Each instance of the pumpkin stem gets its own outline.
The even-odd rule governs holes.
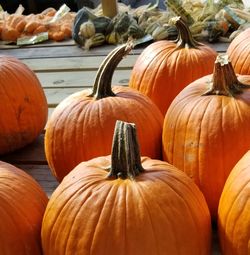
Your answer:
[[[129,42],[127,43],[117,47],[108,54],[101,64],[97,72],[94,84],[92,93],[88,96],[96,98],[98,100],[106,97],[115,96],[114,92],[112,91],[111,84],[113,74],[117,66],[120,62],[122,59],[124,57],[130,52],[133,47],[133,42]]]
[[[135,124],[123,122],[118,120],[116,123],[113,140],[111,159],[111,169],[109,173],[108,177],[112,177],[124,179],[130,178],[132,179],[139,174],[144,171],[141,162],[140,153]]]
[[[216,59],[214,67],[212,85],[210,89],[202,95],[215,95],[234,96],[235,94],[239,94],[242,93],[244,88],[250,88],[250,86],[248,85],[243,84],[239,82],[227,54],[219,54]]]
[[[174,17],[170,19],[169,23],[175,25],[178,31],[178,36],[176,40],[175,39],[176,46],[176,50],[186,48],[197,48],[202,45],[202,44],[197,41],[193,38],[192,34],[188,26],[183,20],[179,15],[178,17]]]

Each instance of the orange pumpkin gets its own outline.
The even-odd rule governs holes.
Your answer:
[[[1,100],[0,109],[1,114],[0,117],[0,155],[20,148],[34,141],[36,138],[42,131],[47,121],[48,107],[45,95],[40,83],[35,74],[31,69],[19,60],[13,57],[1,55],[0,58],[0,96]]]
[[[232,65],[236,73],[247,75],[250,75],[250,27],[242,32],[236,37],[234,39],[229,45],[228,50],[227,48],[227,53],[231,59]]]
[[[246,255],[250,254],[249,239],[250,241],[250,197],[249,193],[250,187],[250,152],[249,150],[235,166],[231,172],[225,184],[220,200],[218,212],[218,220],[219,238],[221,246],[222,254],[227,255]]]
[[[45,151],[48,162],[51,169],[56,178],[60,181],[79,163],[101,155],[109,155],[111,146],[115,123],[117,119],[133,122],[138,126],[139,139],[141,144],[142,155],[147,155],[153,158],[161,158],[161,139],[163,120],[163,116],[151,100],[139,92],[126,87],[118,86],[114,86],[111,90],[111,81],[114,70],[123,57],[129,51],[126,45],[121,45],[116,48],[109,54],[100,67],[92,92],[88,90],[84,90],[73,94],[61,102],[54,111],[46,127],[45,140]]]
[[[132,71],[129,86],[138,90],[151,98],[153,102],[157,105],[163,114],[165,114],[170,104],[177,94],[187,85],[198,78],[208,74],[212,73],[214,63],[217,53],[211,48],[194,40],[187,25],[178,17],[175,21],[175,23],[179,33],[177,41],[164,40],[155,42],[145,48],[137,59]]]
[[[0,255],[12,255],[16,254],[21,255],[42,255],[41,242],[40,234],[43,215],[48,201],[48,199],[46,195],[39,185],[35,181],[35,180],[23,171],[9,164],[0,161],[0,217],[1,221],[0,228]]]
[[[87,255],[91,254],[100,255],[164,255],[168,254],[189,255],[211,255],[211,222],[208,207],[202,194],[198,188],[188,176],[166,162],[145,157],[141,158],[138,146],[135,125],[118,121],[115,131],[113,147],[111,156],[99,157],[81,163],[65,177],[61,183],[53,193],[47,206],[42,225],[42,247],[45,255],[69,255],[82,254]]]
[[[163,158],[167,161],[186,173],[196,182],[204,194],[208,204],[212,217],[216,220],[219,200],[225,181],[231,170],[236,163],[249,148],[250,144],[250,138],[249,134],[250,126],[250,76],[236,76],[228,59],[227,56],[219,56],[216,62],[213,75],[209,75],[198,79],[182,90],[172,103],[165,117],[163,129]]]

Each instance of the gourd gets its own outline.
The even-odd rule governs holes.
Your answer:
[[[220,243],[222,254],[227,255],[248,255],[250,252],[249,242],[250,238],[250,217],[249,213],[250,207],[250,198],[249,194],[250,180],[250,151],[247,151],[244,155],[234,167],[231,172],[226,182],[220,199],[218,213],[218,231]]]
[[[249,134],[250,124],[250,76],[236,76],[227,55],[219,55],[215,63],[214,71],[212,75],[205,76],[195,81],[182,90],[179,94],[173,101],[169,108],[164,120],[163,133],[163,159],[172,164],[192,177],[203,193],[209,206],[212,217],[216,221],[218,205],[221,193],[226,180],[233,167],[249,148],[250,144],[250,138]]]
[[[0,58],[0,96],[1,100],[0,109],[1,114],[0,119],[0,155],[16,150],[34,141],[43,130],[47,121],[48,107],[45,95],[40,83],[34,72],[26,65],[16,58],[2,55]]]
[[[42,247],[45,255],[72,255],[79,254],[112,255],[164,255],[169,254],[188,255],[211,255],[211,225],[209,211],[203,195],[191,179],[185,174],[166,162],[145,157],[140,157],[140,155],[135,124],[117,121],[114,136],[111,156],[98,157],[79,164],[67,175],[53,193],[47,206],[42,225]]]
[[[78,11],[74,19],[72,33],[72,37],[75,41],[75,42],[81,46],[84,46],[85,42],[85,40],[91,37],[95,37],[95,33],[100,34],[98,35],[103,34],[103,36],[109,31],[113,30],[111,19],[108,17],[99,17],[97,16],[85,7],[84,7]]]
[[[235,37],[228,47],[227,52],[231,60],[233,66],[236,73],[248,75],[250,75],[250,69],[249,65],[250,57],[249,59],[250,51],[250,28],[248,28]]]
[[[163,120],[163,116],[157,108],[149,98],[139,92],[123,86],[115,86],[111,87],[111,82],[114,70],[123,57],[128,54],[132,47],[130,44],[124,44],[117,47],[107,55],[97,73],[92,92],[86,89],[71,95],[65,99],[56,107],[49,120],[46,126],[45,141],[45,152],[48,163],[53,174],[60,181],[79,163],[98,156],[110,154],[112,140],[115,123],[117,119],[136,123],[141,147],[142,155],[147,155],[153,158],[161,158],[161,140]]]
[[[211,48],[194,40],[187,25],[179,17],[172,20],[178,30],[178,37],[176,41],[162,40],[155,42],[146,47],[138,57],[132,70],[129,87],[136,89],[151,98],[161,111],[164,116],[170,104],[175,97],[183,88],[196,79],[208,74],[212,73],[214,63],[217,53]]]
[[[12,255],[16,254],[21,255],[42,255],[41,244],[41,238],[40,236],[42,220],[48,200],[48,199],[45,193],[34,179],[22,170],[4,162],[0,161],[0,217],[1,221],[0,228],[0,255]]]
[[[94,34],[95,36],[95,27],[92,21],[89,20],[85,22],[80,25],[79,34],[81,36],[84,38],[89,38],[93,36]]]

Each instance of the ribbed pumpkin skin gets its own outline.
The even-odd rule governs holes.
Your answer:
[[[233,66],[236,73],[246,75],[250,75],[250,27],[242,32],[236,37],[234,39],[229,45],[227,52],[231,60],[232,66]]]
[[[110,157],[100,157],[80,164],[64,178],[51,197],[46,210],[42,226],[42,243],[44,255],[73,255],[77,254],[88,255],[161,255],[171,254],[178,255],[210,255],[211,225],[209,211],[203,196],[193,181],[182,172],[165,162],[146,158],[142,158],[142,165],[145,171],[134,179],[106,179],[107,173],[104,169],[111,165]]]
[[[169,41],[164,40],[155,42],[146,47],[137,59],[133,68],[129,84],[129,87],[134,88],[151,98],[161,111],[164,116],[170,104],[175,97],[182,89],[193,81],[205,75],[212,73],[215,59],[217,54],[214,50],[204,45],[197,48],[191,48],[187,49],[185,48],[176,50],[176,43]]]
[[[249,194],[250,186],[250,152],[248,151],[236,165],[233,169],[228,178],[225,184],[221,197],[219,205],[218,215],[219,237],[222,251],[224,255],[246,255],[250,254],[250,248],[249,244],[250,236],[250,198]]]
[[[175,99],[172,103],[165,117],[163,128],[163,159],[174,165],[179,169],[187,173],[197,184],[201,189],[207,201],[212,217],[216,219],[219,200],[226,179],[233,167],[249,148],[250,144],[250,136],[248,135],[250,128],[250,89],[244,89],[244,92],[234,97],[220,96],[202,96],[208,89],[208,83],[213,77],[209,75],[197,80],[185,88]],[[250,79],[246,76],[239,76],[239,80],[246,84],[250,84]]]
[[[7,56],[0,56],[0,97],[1,101],[0,106],[0,155],[13,151],[30,143],[40,134],[46,124],[48,111],[47,101],[39,81],[33,72],[24,64],[19,60],[13,57]]]
[[[59,181],[79,163],[93,158],[99,156],[111,154],[111,146],[116,119],[135,123],[138,128],[138,133],[142,155],[146,155],[156,159],[161,159],[161,140],[163,120],[163,116],[154,104],[146,97],[141,93],[125,87],[115,86],[111,88],[116,95],[115,97],[108,97],[98,100],[87,96],[91,93],[86,90],[71,95],[59,104],[53,113],[46,127],[45,140],[45,150],[47,159],[51,170]]]
[[[41,239],[40,235],[42,219],[48,200],[46,195],[35,181],[27,174],[23,171],[9,164],[0,161],[0,217],[1,221],[0,228],[0,255],[12,255],[16,254],[21,255],[42,255],[41,244]]]

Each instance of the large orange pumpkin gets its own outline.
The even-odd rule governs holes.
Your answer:
[[[220,200],[218,212],[218,220],[219,238],[223,255],[250,255],[250,248],[249,244],[250,238],[250,173],[250,152],[249,150],[235,166],[229,176],[225,184]]]
[[[227,48],[227,53],[231,59],[232,65],[234,68],[235,72],[241,74],[250,75],[250,27],[242,32],[236,37],[234,39],[229,45],[228,50]]]
[[[9,164],[0,161],[0,237],[0,255],[42,255],[41,242],[40,234],[43,215],[48,201],[48,199],[45,193],[34,179],[23,171]]]
[[[138,90],[151,98],[165,116],[165,114],[170,104],[177,94],[187,85],[198,78],[208,74],[212,73],[214,63],[217,53],[211,48],[194,40],[187,25],[178,17],[175,22],[179,35],[177,40],[175,41],[164,40],[155,42],[146,47],[137,59],[132,71],[129,86]]]
[[[216,218],[219,199],[226,179],[235,164],[250,147],[250,138],[249,134],[250,126],[250,92],[249,85],[242,84],[250,84],[250,76],[240,76],[236,77],[231,65],[226,56],[219,56],[216,62],[213,75],[208,75],[197,80],[182,90],[172,103],[165,117],[163,129],[163,158],[188,174],[198,185],[204,194],[214,220]]]
[[[27,66],[19,60],[13,57],[7,56],[0,56],[0,96],[1,100],[0,107],[0,155],[13,151],[30,143],[42,132],[47,120],[48,108],[46,98],[40,83],[33,71]]]
[[[203,195],[195,184],[186,174],[167,163],[159,160],[155,160],[145,157],[141,158],[137,142],[135,125],[119,121],[116,127],[112,152],[112,156],[100,157],[81,163],[65,177],[52,195],[45,212],[42,227],[42,243],[44,255],[73,255],[77,254],[88,255],[164,255],[168,254],[189,255],[209,255],[211,251],[211,221],[208,208]]]
[[[122,58],[128,51],[127,45],[121,45],[114,49],[106,58],[98,71],[96,80],[93,88],[93,92],[86,90],[73,94],[60,103],[53,113],[47,125],[45,137],[45,150],[47,159],[52,172],[59,181],[79,163],[101,155],[109,155],[111,146],[115,123],[117,119],[134,122],[138,127],[139,138],[141,145],[142,155],[147,155],[153,158],[161,158],[161,139],[163,120],[163,116],[151,100],[140,93],[127,87],[115,86],[111,89],[111,80],[115,68]]]

